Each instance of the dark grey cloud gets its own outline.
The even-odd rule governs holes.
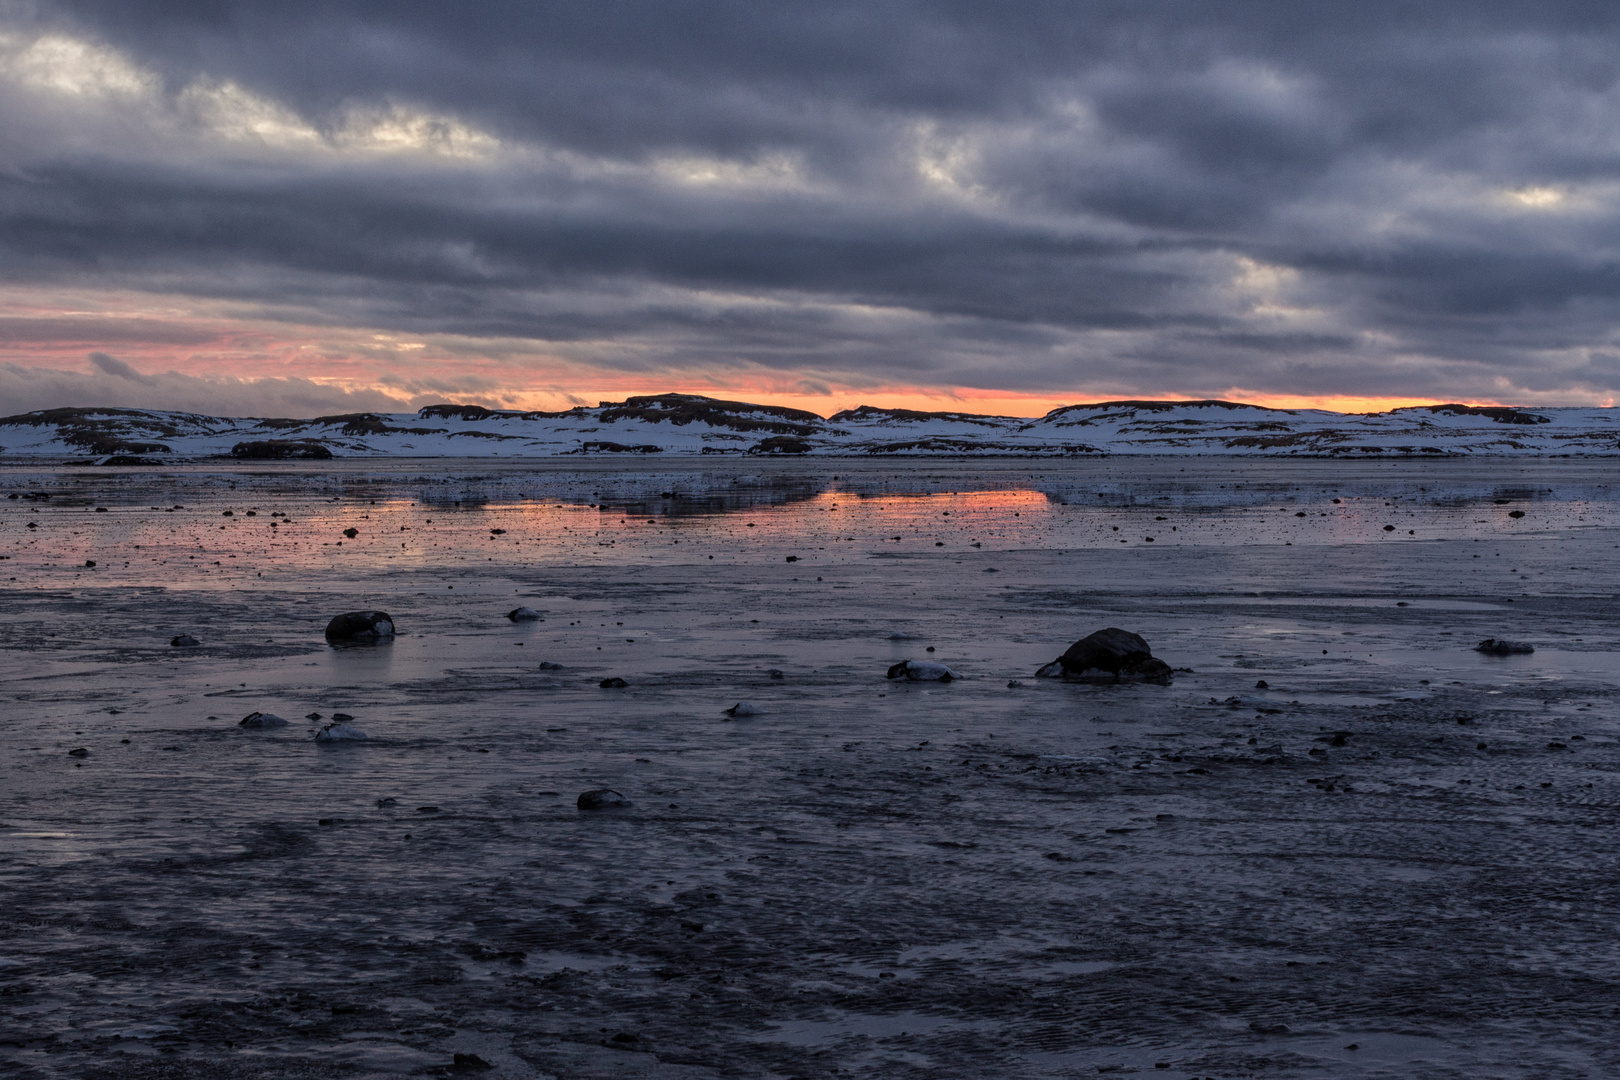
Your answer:
[[[12,11],[0,73],[0,277],[12,283],[160,291],[240,304],[256,318],[485,339],[492,356],[517,339],[618,371],[763,370],[802,375],[808,384],[892,381],[1034,391],[1335,393],[1585,400],[1620,389],[1612,345],[1620,320],[1620,10],[1611,4],[1365,3],[1330,10],[1294,3],[748,3],[687,0],[630,3],[82,2]]]

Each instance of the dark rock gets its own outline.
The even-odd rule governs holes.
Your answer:
[[[790,563],[799,561],[799,557],[794,555],[790,555],[785,557],[785,561]]]
[[[785,679],[785,673],[779,669],[769,669],[768,676],[771,680],[775,680],[779,681]]]
[[[288,721],[275,714],[255,711],[247,715],[239,722],[239,726],[247,728],[258,729],[276,728],[288,725]]]
[[[397,805],[399,800],[395,797],[384,797],[376,800],[376,806],[380,808],[385,808]]]
[[[1495,656],[1519,655],[1530,654],[1534,652],[1534,647],[1528,644],[1501,639],[1490,638],[1483,641],[1475,647],[1474,651]]]
[[[1262,679],[1257,681],[1254,688],[1259,689],[1269,689],[1269,685],[1267,681]]]
[[[538,669],[544,671],[559,671],[564,669],[563,665],[551,662],[542,662],[538,665]]]
[[[904,678],[910,681],[935,681],[948,682],[961,677],[946,665],[935,662],[906,660],[893,665],[887,670],[886,677],[890,680]]]
[[[625,688],[629,685],[626,680],[618,677],[610,677],[599,682],[599,688]]]
[[[320,721],[323,715],[318,712],[312,712],[306,715],[306,719],[312,721]]]
[[[250,441],[234,444],[230,456],[240,459],[273,460],[303,459],[308,460],[331,460],[334,455],[328,447],[313,439],[298,440],[270,440]]]
[[[84,564],[85,568],[93,568],[97,566],[97,562],[94,560],[86,560]]]
[[[768,454],[772,455],[787,454],[801,454],[808,453],[812,448],[810,443],[804,439],[791,436],[775,436],[763,440],[747,451],[752,454]]]
[[[521,606],[508,612],[506,617],[512,622],[527,621],[543,621],[543,615],[535,609],[525,606]]]
[[[1509,512],[1508,516],[1511,518],[1518,519],[1526,516],[1526,512],[1519,510],[1514,510]]]
[[[750,702],[740,701],[729,708],[723,710],[724,714],[733,718],[744,717],[751,717],[760,715],[762,711]]]
[[[69,757],[82,758],[88,757],[90,752],[85,748],[82,747],[73,749],[67,752]]]
[[[356,538],[358,535],[358,529],[351,527],[342,530],[342,535],[350,539]]]
[[[201,642],[188,634],[181,634],[171,639],[170,645],[174,647],[191,647],[200,646]]]
[[[329,642],[349,644],[358,643],[374,643],[395,636],[394,622],[388,613],[381,611],[359,611],[342,614],[333,618],[326,627],[325,636]]]
[[[611,789],[602,788],[583,792],[578,798],[577,805],[580,810],[601,810],[622,807],[630,805],[623,795]]]
[[[1250,1030],[1257,1033],[1271,1035],[1285,1035],[1292,1031],[1286,1024],[1278,1023],[1266,1023],[1259,1021],[1254,1021],[1249,1024]]]
[[[452,1065],[450,1067],[451,1073],[460,1073],[483,1072],[495,1069],[494,1065],[475,1054],[467,1053],[455,1053]]]
[[[1116,628],[1107,628],[1096,632],[1077,642],[1060,657],[1036,671],[1037,677],[1059,677],[1069,681],[1100,682],[1138,681],[1168,684],[1174,671],[1163,661],[1153,657],[1146,641],[1138,635]]]
[[[334,712],[331,718],[333,723],[350,723],[355,720],[355,716],[342,712]]]

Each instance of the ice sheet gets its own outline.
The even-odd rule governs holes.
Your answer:
[[[18,1076],[378,1076],[446,1069],[473,1052],[509,1076],[1402,1076],[1614,1076],[1617,742],[1614,598],[1620,531],[1601,462],[747,462],[688,459],[645,470],[592,462],[466,467],[420,462],[0,473],[3,492],[51,494],[0,502],[0,896],[1,1061]],[[1179,671],[1171,687],[1071,685],[1031,676],[1077,638],[1106,625],[1134,630]],[[392,645],[334,650],[321,637],[332,614],[377,607],[400,626]],[[951,684],[888,682],[884,669],[905,658],[941,661],[965,677]],[[309,739],[336,711],[352,714],[366,742],[320,747]],[[581,813],[576,795],[597,786],[624,792],[630,808]],[[1494,658],[1470,651],[1491,635],[1534,643],[1534,655]],[[294,721],[280,730],[237,727],[255,709]],[[520,603],[545,620],[509,622]]]

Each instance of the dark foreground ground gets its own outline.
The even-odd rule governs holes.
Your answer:
[[[666,463],[655,473],[600,466],[465,474],[439,466],[151,474],[0,472],[4,493],[52,492],[0,503],[0,854],[0,1077],[454,1077],[1605,1077],[1620,1074],[1620,887],[1615,575],[1620,538],[1602,464],[1564,463],[1125,463],[925,465]],[[1138,631],[1180,672],[1171,687],[1068,685],[1029,677],[1077,637],[1110,624]],[[320,636],[332,613],[386,606],[403,631],[391,646],[334,652]],[[883,669],[904,657],[944,660],[965,677],[951,685],[887,683]],[[352,712],[366,743],[317,747],[305,713]],[[634,803],[619,812],[579,812],[577,794],[608,784]],[[1534,643],[1535,655],[1491,659],[1470,650],[1491,635]],[[275,732],[237,728],[253,709],[294,720]],[[503,619],[519,602],[544,611],[540,624]],[[731,721],[720,711],[743,699],[760,715]]]

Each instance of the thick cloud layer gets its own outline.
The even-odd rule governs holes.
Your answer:
[[[290,324],[457,336],[659,381],[724,371],[839,385],[959,386],[1022,392],[1347,395],[1606,402],[1619,386],[1620,9],[1604,4],[1301,4],[826,2],[391,3],[177,1],[49,3],[11,12],[0,40],[0,273],[14,285],[191,296]]]

